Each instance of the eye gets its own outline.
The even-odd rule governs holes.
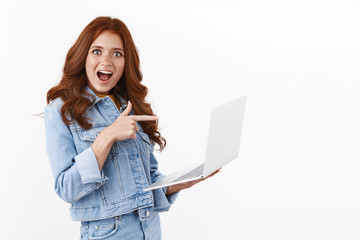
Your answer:
[[[98,55],[102,52],[100,50],[96,49],[91,52],[97,55]]]
[[[114,52],[114,56],[118,57],[123,56],[123,53],[121,52]]]

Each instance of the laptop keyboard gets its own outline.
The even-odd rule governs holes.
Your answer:
[[[204,164],[201,165],[193,170],[187,173],[172,181],[173,182],[181,181],[183,180],[197,177],[203,174],[204,166]]]

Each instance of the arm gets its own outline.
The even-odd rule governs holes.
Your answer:
[[[50,106],[45,109],[46,146],[55,182],[55,190],[60,197],[67,202],[73,203],[92,192],[109,180],[103,173],[102,168],[112,145],[116,141],[136,137],[135,131],[138,131],[136,121],[155,120],[159,118],[152,116],[127,116],[131,109],[131,103],[129,102],[128,107],[110,126],[101,131],[92,146],[77,154],[72,134],[68,126],[62,120],[59,109]]]
[[[211,174],[206,178],[189,182],[179,184],[167,187],[155,189],[153,191],[154,198],[156,210],[159,212],[165,211],[169,210],[170,206],[173,204],[177,197],[180,191],[189,188],[198,183],[214,175],[220,171],[220,169]],[[150,158],[150,164],[151,170],[150,169],[151,178],[151,183],[153,183],[162,178],[163,176],[158,170],[158,163],[153,153],[151,153]]]
[[[190,188],[194,185],[207,179],[208,178],[213,176],[218,173],[221,169],[218,169],[218,170],[211,174],[205,178],[197,180],[187,182],[170,186],[168,187],[167,192],[166,194],[169,195],[182,190]]]
[[[174,192],[170,194],[168,192],[168,187],[163,188],[154,189],[153,191],[156,208],[159,211],[167,211],[174,202],[178,196],[178,192]],[[158,170],[158,163],[153,153],[151,153],[150,158],[150,165],[151,183],[153,183],[162,178],[163,176]]]
[[[55,183],[55,191],[63,200],[69,203],[73,203],[92,192],[106,182],[109,179],[99,169],[96,157],[92,149],[91,148],[85,149],[82,153],[77,153],[71,131],[67,125],[62,120],[60,112],[57,108],[49,106],[45,110],[46,147]]]

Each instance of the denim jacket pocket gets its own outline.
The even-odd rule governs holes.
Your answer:
[[[141,138],[142,139],[146,146],[147,155],[149,155],[153,152],[154,148],[152,143],[150,141],[149,136],[145,133],[140,131],[138,132]]]
[[[100,132],[104,129],[106,128],[106,126],[102,124],[97,124],[99,125],[93,125],[90,129],[86,130],[83,129],[79,130],[78,131],[79,137],[85,145],[86,148],[90,147],[97,137]],[[114,143],[114,145],[111,148],[107,158],[106,161],[107,162],[112,160],[118,154],[118,150]]]

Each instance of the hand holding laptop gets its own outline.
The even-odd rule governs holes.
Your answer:
[[[241,97],[213,108],[212,110],[205,158],[205,162],[199,165],[180,170],[168,175],[144,188],[143,191],[148,191],[163,187],[169,187],[167,193],[168,194],[190,187],[208,177],[217,173],[220,168],[238,157],[240,144],[240,139],[244,114],[246,98],[245,96],[241,96]]]
[[[182,190],[190,188],[196,184],[205,180],[213,176],[219,172],[220,172],[221,168],[220,168],[205,178],[195,180],[178,184],[169,186],[167,191],[166,195],[169,195],[173,193],[178,192]]]

